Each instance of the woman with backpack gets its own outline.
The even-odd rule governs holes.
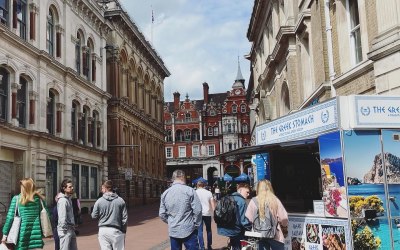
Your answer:
[[[253,224],[253,231],[260,232],[262,237],[259,241],[258,249],[263,250],[284,250],[284,240],[287,233],[288,219],[288,215],[280,200],[275,195],[271,183],[267,180],[262,180],[258,182],[256,190],[257,195],[250,202],[247,208],[245,215]]]

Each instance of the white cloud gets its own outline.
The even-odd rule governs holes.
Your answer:
[[[124,7],[149,41],[151,38],[154,46],[172,75],[164,80],[165,101],[173,100],[172,92],[179,91],[183,97],[188,93],[191,99],[202,99],[202,83],[206,81],[210,87],[210,93],[221,93],[230,90],[237,74],[237,56],[240,56],[240,63],[243,75],[247,84],[249,77],[249,62],[242,57],[250,51],[250,44],[247,40],[246,35],[254,0],[153,0],[149,1],[137,0],[122,1]],[[152,28],[151,21],[152,9],[155,21]]]

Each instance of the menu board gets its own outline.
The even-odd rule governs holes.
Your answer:
[[[328,249],[342,250],[351,249],[351,241],[348,220],[330,219],[306,217],[294,217],[290,216],[289,219],[288,235],[285,240],[285,250],[330,250]]]

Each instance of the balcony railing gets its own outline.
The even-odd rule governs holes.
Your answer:
[[[189,118],[191,119],[187,119],[175,120],[175,124],[180,124],[191,123],[195,123],[199,122],[199,118]],[[165,124],[172,124],[172,120],[167,120],[166,119]]]

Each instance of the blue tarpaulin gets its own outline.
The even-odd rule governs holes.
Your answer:
[[[202,181],[200,182],[207,183],[208,181],[202,177],[200,177],[198,178],[193,180],[192,182],[193,184],[197,184],[197,182]]]
[[[236,181],[248,181],[248,175],[244,173],[242,173],[242,174],[235,178],[233,179]]]
[[[232,181],[233,179],[231,175],[230,177],[230,175],[226,173],[223,178],[225,182],[226,181]]]

